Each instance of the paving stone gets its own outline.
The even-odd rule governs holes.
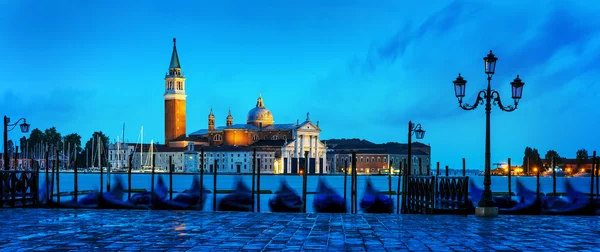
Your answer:
[[[424,251],[581,251],[587,250],[594,251],[600,246],[600,216],[504,216],[486,219],[471,216],[431,215],[336,214],[200,212],[196,211],[68,210],[64,209],[0,209],[0,217],[3,221],[0,231],[3,237],[10,237],[10,240],[0,240],[0,251],[52,250],[61,251],[210,251]]]

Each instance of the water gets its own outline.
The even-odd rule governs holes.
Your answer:
[[[273,193],[279,189],[281,180],[285,180],[300,196],[302,189],[302,175],[261,175],[260,190],[271,190]],[[319,178],[325,179],[328,184],[342,196],[344,191],[344,175],[332,175],[318,176],[308,176],[307,187],[308,192],[316,191]],[[565,181],[569,179],[576,190],[586,193],[590,191],[590,177],[581,177],[557,177],[556,192],[565,192]],[[217,190],[233,190],[236,179],[240,178],[251,188],[251,175],[239,175],[219,174],[217,178]],[[358,176],[358,200],[362,199],[366,178],[371,178],[374,187],[381,191],[388,191],[388,176]],[[78,174],[78,190],[99,190],[100,173]],[[181,192],[190,188],[193,180],[193,175],[187,174],[173,174],[173,191]],[[151,192],[151,174],[139,174],[132,174],[132,189],[145,189]],[[508,178],[504,176],[491,176],[492,182],[491,188],[493,192],[508,192]],[[60,173],[60,192],[70,192],[74,190],[73,184],[74,178],[74,173]],[[540,192],[547,193],[552,193],[552,177],[540,177]],[[261,212],[269,212],[268,200],[276,194],[261,194],[260,201]],[[531,191],[536,189],[536,177],[517,177]],[[213,191],[213,174],[206,174],[204,178],[204,188]],[[127,174],[111,174],[111,186],[115,185],[115,177],[121,176],[125,188],[127,188]],[[204,208],[207,212],[212,210],[213,195],[208,193]],[[313,212],[313,194],[307,194],[307,212]],[[470,180],[473,180],[478,187],[483,187],[483,176],[470,176]],[[347,176],[347,205],[350,209],[350,193],[351,177]],[[169,174],[155,174],[155,184],[160,175],[169,188]],[[398,177],[392,177],[392,191],[397,191]],[[40,189],[45,179],[45,173],[40,173]],[[512,189],[515,193],[516,177],[512,177]],[[217,201],[226,195],[227,194],[217,194]],[[72,196],[63,196],[60,200],[69,200]],[[104,173],[104,189],[108,180]],[[393,200],[396,201],[396,196],[392,196]],[[178,194],[173,193],[173,198]]]

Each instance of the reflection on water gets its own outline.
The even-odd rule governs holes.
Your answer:
[[[186,230],[186,228],[185,223],[176,221],[174,223],[173,230],[176,231],[182,231],[177,235],[180,236],[184,236],[187,234],[184,232],[182,232]]]

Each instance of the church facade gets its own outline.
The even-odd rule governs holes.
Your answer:
[[[197,171],[203,162],[205,171],[210,172],[214,169],[218,172],[225,171],[235,173],[244,173],[248,171],[250,164],[249,152],[256,149],[261,159],[258,166],[266,173],[289,174],[298,174],[307,171],[311,174],[317,174],[328,173],[326,158],[327,146],[320,141],[321,130],[317,124],[311,121],[308,112],[304,122],[297,121],[293,123],[276,124],[272,112],[266,108],[262,95],[258,98],[255,107],[250,109],[247,115],[246,122],[241,124],[234,124],[230,111],[225,120],[225,126],[216,126],[216,118],[211,108],[208,117],[207,129],[199,129],[186,136],[186,106],[185,79],[180,64],[176,46],[176,40],[172,39],[174,43],[169,69],[165,77],[165,91],[164,95],[165,107],[165,142],[168,148],[184,150],[181,154],[184,160],[184,171]],[[199,156],[202,151],[206,154],[203,158]]]

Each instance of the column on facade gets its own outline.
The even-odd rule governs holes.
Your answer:
[[[300,150],[299,157],[304,157],[304,150],[305,152],[304,147],[304,135],[299,135],[300,143]],[[298,166],[299,168],[299,163],[300,163],[298,159]],[[307,168],[305,167],[304,167],[305,169]],[[304,172],[306,172],[305,170]]]
[[[321,171],[325,169],[320,166],[320,162],[321,154],[319,152],[319,142],[318,135],[316,135],[315,138],[315,144],[316,160],[315,165],[316,169],[319,169]],[[326,160],[323,161],[326,162]]]

